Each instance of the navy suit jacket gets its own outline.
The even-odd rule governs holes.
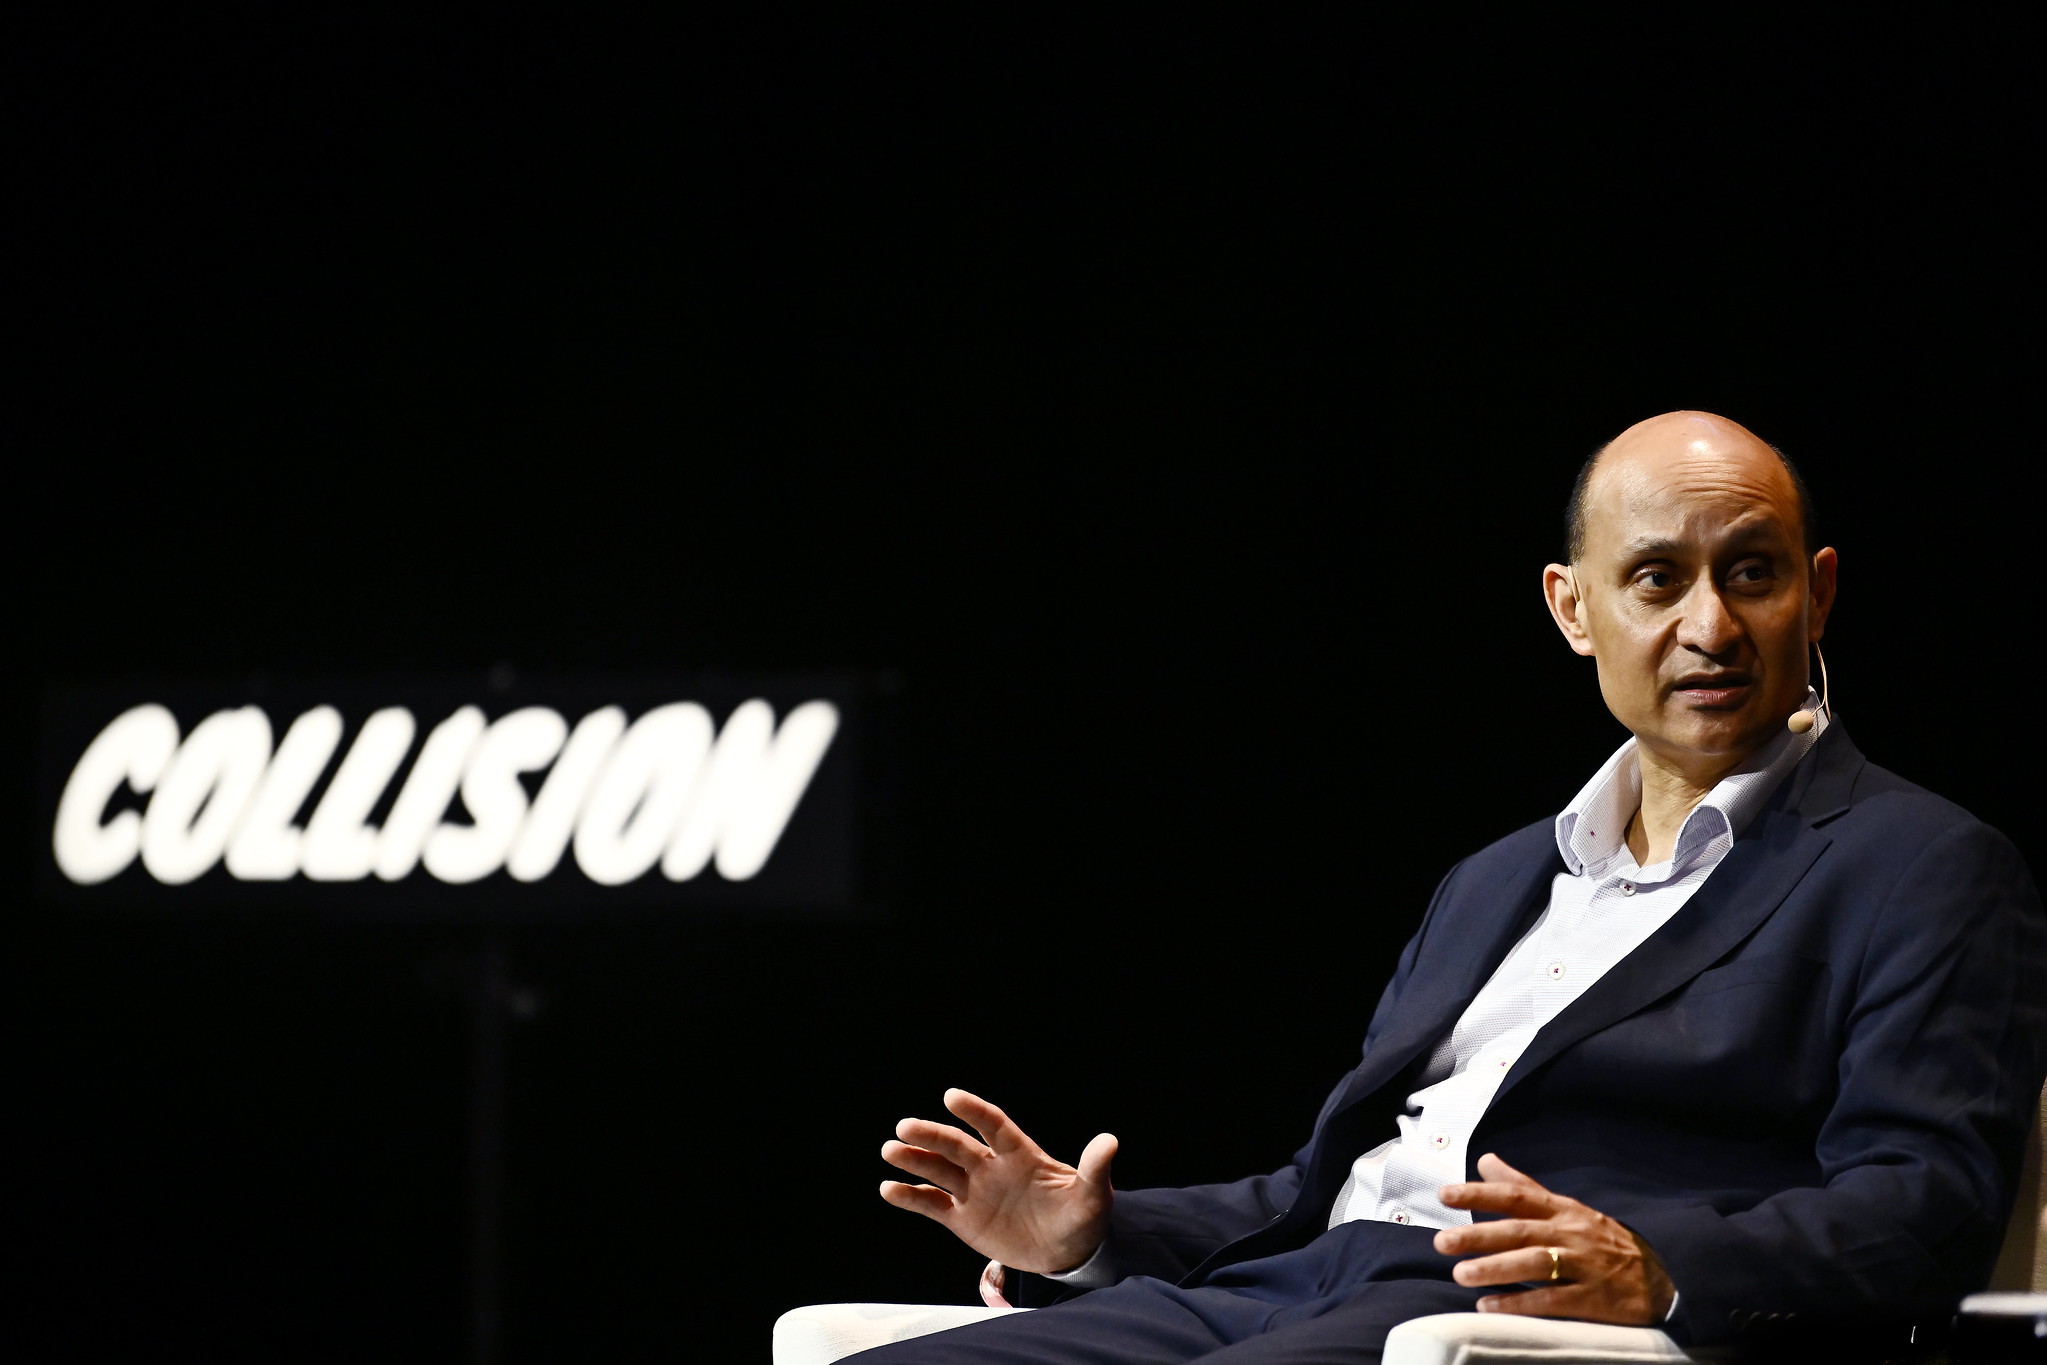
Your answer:
[[[2047,929],[2032,878],[2008,840],[1958,807],[1870,763],[1833,724],[1682,909],[1540,1031],[1511,1070],[1467,1145],[1471,1161],[1491,1150],[1536,1179],[1628,1224],[1657,1251],[1681,1295],[1671,1334],[1693,1345],[1727,1338],[1771,1317],[1933,1320],[1985,1283],[2008,1214],[2025,1132],[2047,1068]],[[1388,1139],[1431,1050],[1544,907],[1561,860],[1548,819],[1505,838],[1457,865],[1443,880],[1374,1012],[1361,1061],[1328,1098],[1308,1143],[1280,1171],[1231,1184],[1118,1193],[1112,1212],[1111,1253],[1119,1271],[1194,1283],[1218,1267],[1299,1247],[1321,1234],[1354,1158]]]

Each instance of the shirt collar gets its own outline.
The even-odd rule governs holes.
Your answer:
[[[1669,866],[1679,868],[1718,833],[1737,838],[1778,784],[1810,750],[1829,723],[1829,715],[1819,707],[1817,694],[1810,689],[1800,709],[1814,713],[1814,726],[1801,735],[1785,729],[1721,780],[1688,815],[1675,843]],[[1625,832],[1640,804],[1641,786],[1637,739],[1624,741],[1556,818],[1556,842],[1564,863],[1574,876],[1611,860],[1624,848]]]

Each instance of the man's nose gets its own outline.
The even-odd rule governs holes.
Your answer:
[[[1679,643],[1709,656],[1720,655],[1730,650],[1741,638],[1741,626],[1729,608],[1717,583],[1702,580],[1689,594],[1678,636]]]

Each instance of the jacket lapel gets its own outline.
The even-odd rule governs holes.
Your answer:
[[[1443,907],[1442,923],[1434,927],[1396,1008],[1396,1017],[1345,1082],[1344,1093],[1332,1110],[1332,1116],[1378,1090],[1441,1040],[1547,903],[1553,875],[1564,866],[1552,842],[1546,859],[1528,861],[1495,892],[1481,886]]]
[[[1777,909],[1832,840],[1812,825],[1842,810],[1864,759],[1835,722],[1806,763],[1793,773],[1684,907],[1539,1031],[1503,1082],[1493,1106],[1518,1083],[1568,1047],[1665,997],[1730,953]]]
[[[1431,926],[1421,954],[1396,1005],[1395,1018],[1348,1077],[1313,1136],[1303,1189],[1283,1219],[1217,1252],[1182,1283],[1193,1283],[1215,1265],[1265,1253],[1251,1247],[1286,1245],[1301,1228],[1325,1217],[1372,1121],[1373,1111],[1363,1103],[1379,1096],[1450,1030],[1477,992],[1546,905],[1553,874],[1564,866],[1551,840],[1547,857],[1531,857],[1496,890],[1478,885],[1438,908],[1439,922]]]
[[[1831,840],[1783,811],[1762,814],[1682,909],[1541,1029],[1516,1063],[1493,1101],[1494,1107],[1520,1081],[1568,1047],[1665,997],[1730,953],[1782,903]]]

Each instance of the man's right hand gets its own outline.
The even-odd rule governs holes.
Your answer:
[[[1077,1168],[1053,1160],[997,1107],[963,1090],[950,1088],[944,1096],[946,1109],[976,1130],[979,1140],[955,1127],[919,1119],[904,1119],[880,1152],[885,1161],[930,1183],[915,1185],[885,1180],[879,1190],[886,1202],[923,1214],[945,1225],[973,1249],[1008,1266],[1041,1274],[1074,1270],[1090,1258],[1106,1236],[1112,1191],[1107,1170],[1119,1144],[1113,1135],[1099,1134],[1086,1145]]]

